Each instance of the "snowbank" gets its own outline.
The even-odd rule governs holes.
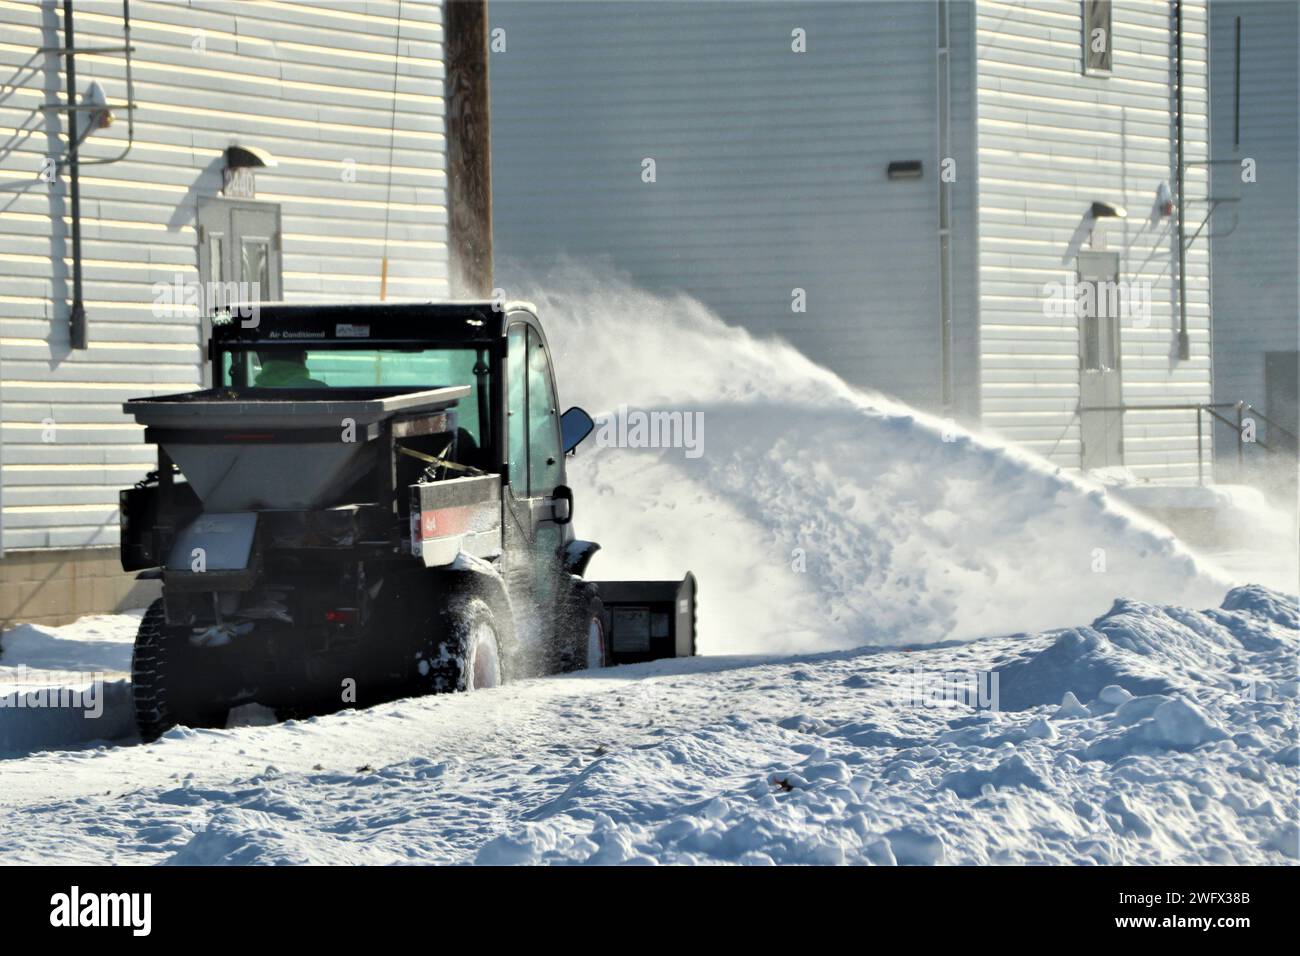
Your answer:
[[[96,742],[125,740],[135,734],[129,675],[132,646],[140,614],[91,616],[60,628],[23,624],[0,634],[0,757],[51,748],[63,748]]]
[[[786,675],[801,681],[818,706],[770,724],[738,715],[648,745],[596,757],[560,796],[527,815],[520,826],[488,842],[476,855],[477,863],[615,862],[857,863],[930,865],[944,863],[1285,863],[1297,859],[1295,654],[1300,647],[1295,601],[1259,588],[1234,590],[1220,609],[1199,612],[1123,601],[1093,625],[1054,637],[998,639],[925,652],[928,666],[992,666],[1001,679],[1004,711],[978,712],[959,705],[913,709],[880,692],[898,677],[880,672],[893,655],[812,663]],[[857,698],[861,713],[844,718],[843,695]],[[1022,655],[1002,663],[980,658],[1009,651]],[[853,679],[874,669],[871,680]]]
[[[1108,500],[1100,488],[1087,485],[1033,456],[918,412],[883,396],[853,389],[782,342],[757,339],[724,323],[690,298],[660,299],[611,278],[572,268],[512,290],[535,301],[553,342],[563,402],[610,414],[625,404],[631,410],[702,414],[702,441],[696,449],[605,447],[590,439],[571,463],[577,529],[605,545],[592,566],[593,577],[673,577],[690,567],[700,579],[702,652],[788,652],[872,644],[912,644],[1066,626],[1101,614],[1118,597],[1194,605],[1216,602],[1227,587],[1226,579],[1199,562],[1161,527]]]

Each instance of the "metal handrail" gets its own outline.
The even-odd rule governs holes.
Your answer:
[[[1270,429],[1275,429],[1281,432],[1294,441],[1300,442],[1300,436],[1294,433],[1268,416],[1257,408],[1249,403],[1242,403],[1245,410],[1262,420],[1269,425]]]
[[[1078,413],[1089,412],[1117,412],[1121,414],[1130,411],[1197,411],[1197,438],[1198,484],[1204,485],[1204,449],[1202,419],[1205,414],[1233,429],[1236,433],[1238,468],[1244,464],[1244,449],[1246,444],[1255,444],[1270,454],[1285,454],[1282,450],[1258,439],[1248,442],[1243,439],[1243,425],[1247,412],[1296,442],[1300,444],[1300,437],[1244,400],[1233,402],[1147,404],[1140,405],[1124,404],[1110,406],[1078,406]],[[1222,409],[1232,409],[1236,411],[1236,422],[1218,412]]]

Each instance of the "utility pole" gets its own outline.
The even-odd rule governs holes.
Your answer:
[[[490,116],[488,65],[488,25],[487,0],[447,0],[444,9],[444,35],[445,39],[448,238],[452,296],[486,298],[492,295],[493,277]]]

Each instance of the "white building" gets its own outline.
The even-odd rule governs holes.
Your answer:
[[[556,254],[608,261],[649,288],[687,290],[728,319],[761,333],[779,334],[846,378],[997,431],[1068,467],[1124,465],[1141,478],[1194,481],[1198,472],[1197,414],[1193,408],[1142,411],[1140,405],[1193,405],[1210,400],[1209,255],[1205,240],[1192,238],[1207,196],[1207,42],[1205,0],[1076,0],[818,3],[529,2],[494,0],[492,74],[494,209],[499,284],[509,287],[509,263],[537,270]],[[1053,298],[1081,277],[1135,290],[1136,311],[1113,320],[1080,317]],[[1177,211],[1180,124],[1187,243],[1180,305]]]
[[[1264,0],[1215,0],[1211,5],[1212,65],[1212,196],[1215,208],[1207,227],[1213,236],[1214,396],[1216,403],[1249,402],[1269,419],[1257,422],[1257,438],[1288,460],[1290,498],[1295,496],[1295,435],[1300,434],[1296,376],[1300,361],[1300,207],[1297,157],[1300,152],[1300,9],[1293,3]],[[1231,428],[1220,427],[1216,466],[1219,476],[1234,480],[1251,480],[1251,468],[1269,460],[1258,445],[1242,445],[1244,473],[1238,471],[1238,446]]]
[[[76,0],[72,36],[65,29],[62,1],[0,0],[0,418],[3,422],[0,620],[54,620],[114,607],[132,582],[117,566],[117,490],[138,480],[154,464],[154,451],[120,411],[124,398],[192,389],[202,381],[199,309],[169,304],[161,290],[216,280],[258,281],[263,297],[301,301],[378,298],[386,257],[388,299],[447,296],[442,4],[418,0],[329,3],[221,0],[129,3],[129,74],[125,6],[120,0]],[[49,105],[68,102],[65,47],[70,39],[75,55],[76,94],[83,105],[96,82],[113,112],[113,125],[91,131],[79,149],[81,263],[86,347],[78,349],[69,318],[74,295],[73,221],[68,167],[41,175],[67,154],[67,113]]]

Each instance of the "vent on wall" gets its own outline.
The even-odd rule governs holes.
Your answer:
[[[887,175],[890,180],[897,180],[918,179],[922,177],[922,160],[907,160],[890,162],[887,169]]]

